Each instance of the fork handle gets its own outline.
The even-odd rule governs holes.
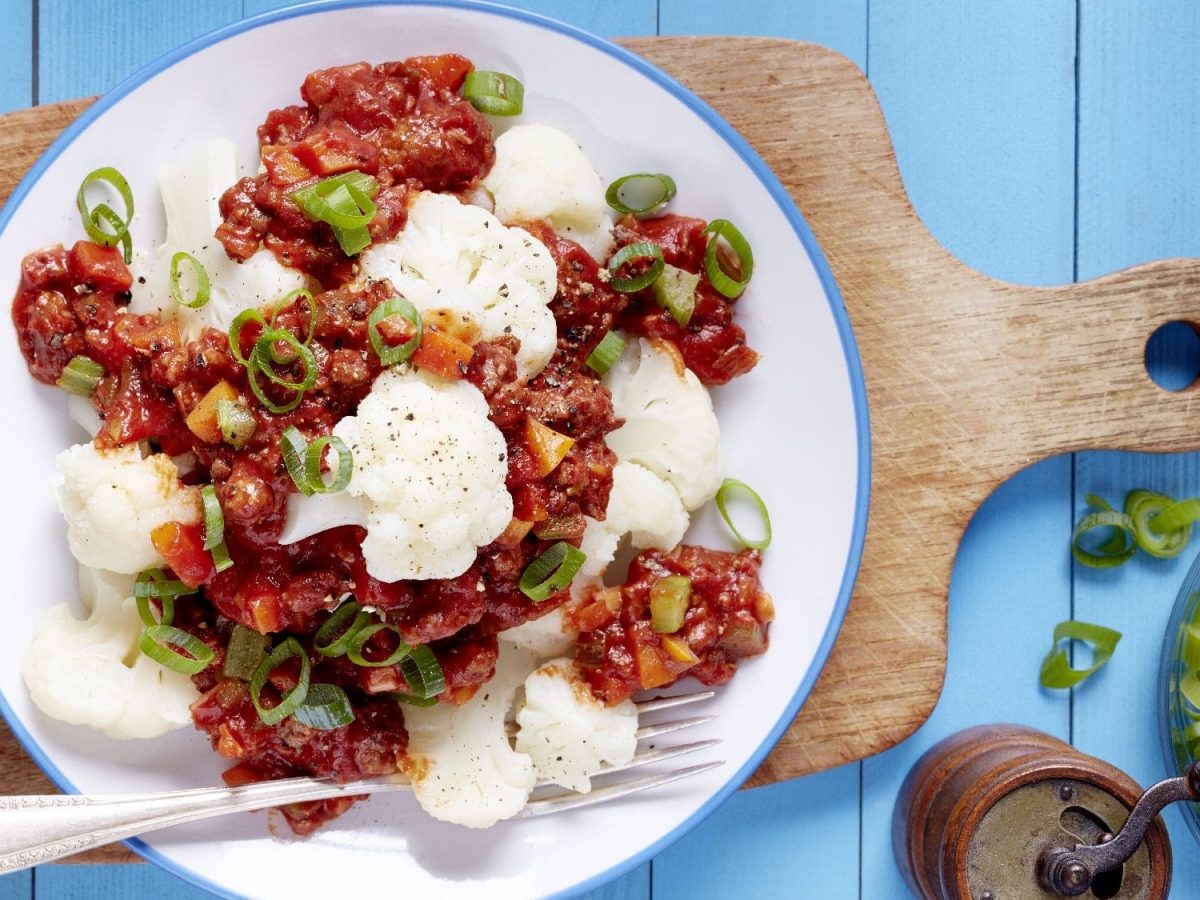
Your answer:
[[[328,779],[296,778],[238,786],[141,794],[87,796],[81,795],[32,795],[0,797],[0,874],[17,871],[158,829],[235,812],[249,811],[286,804],[408,788],[406,783],[382,778],[339,784]]]

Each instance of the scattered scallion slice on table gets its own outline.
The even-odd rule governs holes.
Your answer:
[[[300,208],[310,220],[329,224],[343,252],[348,256],[354,256],[371,243],[368,227],[377,210],[373,200],[379,189],[378,182],[371,176],[357,170],[330,177],[288,193],[287,197]]]
[[[288,472],[298,490],[308,496],[320,493],[336,493],[344,489],[350,482],[353,472],[353,458],[349,449],[342,439],[334,434],[321,436],[308,443],[295,426],[288,426],[281,438],[281,451]],[[326,484],[321,471],[322,460],[326,449],[333,449],[338,461],[336,476],[332,482]]]
[[[608,269],[611,274],[609,285],[614,290],[624,293],[636,292],[652,284],[664,270],[665,263],[661,246],[651,242],[636,242],[620,248],[609,261]],[[618,276],[616,272],[626,265],[645,263],[644,269],[625,276]]]
[[[670,176],[660,173],[635,173],[618,178],[609,185],[606,192],[606,201],[611,208],[623,214],[641,215],[659,210],[675,196],[677,189],[674,181]]]
[[[423,325],[422,318],[412,303],[402,297],[394,297],[377,306],[368,317],[367,330],[368,339],[373,350],[379,358],[382,365],[386,367],[407,361],[420,346],[423,334]],[[401,345],[390,345],[380,332],[379,325],[391,316],[400,316],[409,322],[413,330],[413,336]]]
[[[170,625],[156,624],[145,627],[139,639],[138,646],[142,653],[165,667],[182,674],[194,675],[206,668],[215,657],[214,651],[198,638],[189,633]]]
[[[749,243],[737,228],[729,220],[717,219],[709,223],[704,232],[712,235],[707,247],[705,257],[705,269],[710,282],[717,291],[729,299],[737,298],[745,289],[752,277],[754,264],[752,251]],[[720,239],[725,240],[736,256],[738,272],[728,273],[722,265],[720,257]]]
[[[80,355],[72,358],[64,368],[60,377],[57,382],[58,386],[66,392],[89,398],[93,395],[100,380],[104,374],[104,370],[101,365],[88,357]]]
[[[742,481],[732,478],[725,478],[715,494],[715,501],[720,514],[734,536],[743,546],[762,551],[770,544],[772,536],[769,514],[765,503],[757,492]],[[763,537],[755,539],[747,538],[734,523],[728,509],[729,502],[737,494],[744,494],[754,505],[762,523]]]
[[[206,270],[202,263],[189,253],[181,251],[173,255],[170,262],[169,281],[170,293],[175,302],[185,307],[193,309],[201,308],[209,302],[211,290],[210,280]],[[183,275],[181,267],[185,262],[190,265],[195,283],[195,294],[190,300],[184,298],[181,282]]]
[[[330,730],[347,725],[354,721],[355,716],[349,700],[344,690],[336,685],[325,683],[317,683],[310,686],[303,703],[294,710],[293,717],[303,724],[318,730]]]
[[[1095,494],[1088,494],[1084,497],[1092,510],[1083,516],[1076,525],[1072,535],[1072,554],[1080,564],[1095,568],[1106,568],[1121,565],[1133,556],[1139,548],[1156,558],[1172,558],[1182,553],[1189,541],[1193,524],[1200,519],[1200,497],[1177,501],[1167,495],[1142,489],[1133,489],[1126,495],[1123,511],[1116,511],[1107,501]],[[1108,539],[1096,542],[1089,537],[1099,530]]]
[[[294,713],[305,700],[309,689],[311,674],[311,664],[304,649],[296,638],[290,637],[283,641],[265,657],[252,674],[250,681],[250,696],[262,722],[268,725],[275,725]],[[300,670],[296,685],[282,695],[278,704],[269,708],[262,706],[262,690],[274,670],[292,658],[299,659]]]
[[[501,72],[481,70],[472,70],[465,78],[462,89],[464,98],[480,111],[486,114],[500,116],[517,116],[523,111],[523,84],[513,76]]]
[[[541,602],[569,585],[586,560],[586,555],[579,549],[564,541],[559,541],[530,562],[522,574],[519,583],[520,590],[533,602]]]
[[[132,260],[132,239],[128,229],[135,211],[133,196],[128,182],[118,170],[112,167],[101,167],[88,174],[79,187],[76,199],[84,230],[92,241],[105,246],[122,245],[124,263],[129,264]],[[87,196],[89,187],[94,184],[106,184],[119,196],[125,207],[125,217],[120,216],[108,203],[99,203],[89,209]]]
[[[608,331],[587,358],[585,364],[599,375],[605,375],[624,350],[627,342],[613,331]]]
[[[1066,689],[1080,684],[1105,665],[1111,658],[1122,636],[1120,632],[1098,625],[1071,620],[1059,623],[1055,628],[1052,647],[1042,663],[1039,681],[1043,687],[1055,689]],[[1083,668],[1072,668],[1067,648],[1059,646],[1062,641],[1083,641],[1093,646],[1093,660],[1090,666]]]

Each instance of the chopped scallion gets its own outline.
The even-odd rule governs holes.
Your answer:
[[[431,699],[446,690],[446,682],[443,670],[436,656],[429,647],[423,645],[412,648],[411,652],[400,661],[400,670],[413,696],[426,700]]]
[[[257,421],[249,408],[241,403],[226,399],[219,399],[217,403],[217,423],[223,440],[238,450],[244,448],[257,430]]]
[[[710,222],[704,232],[712,235],[707,247],[705,257],[705,269],[710,282],[717,291],[727,298],[733,299],[741,295],[751,279],[754,265],[752,251],[749,243],[737,228],[729,220],[718,219]],[[731,274],[726,272],[719,257],[719,241],[723,238],[737,257],[738,272]]]
[[[677,187],[671,176],[659,173],[637,173],[620,177],[609,185],[606,192],[606,201],[611,208],[623,214],[639,215],[658,210],[676,196]]]
[[[207,304],[210,298],[211,288],[210,280],[206,270],[202,263],[189,253],[181,251],[174,254],[171,258],[169,276],[169,287],[172,298],[181,305],[193,309],[198,309]],[[180,266],[185,262],[190,263],[195,281],[195,293],[190,302],[184,299],[181,283],[182,273]]]
[[[473,70],[467,74],[463,84],[463,97],[477,109],[486,114],[501,116],[515,116],[521,114],[523,107],[523,85],[519,80],[508,74],[492,71]]]
[[[383,366],[390,366],[409,360],[421,343],[423,332],[422,318],[412,303],[402,297],[394,297],[377,306],[368,317],[367,330],[368,340]],[[380,323],[393,316],[400,316],[409,322],[413,330],[412,337],[403,344],[393,346],[387,342],[379,330]]]
[[[772,537],[771,524],[766,504],[755,490],[740,480],[726,477],[718,489],[715,498],[718,511],[734,536],[743,546],[762,551],[769,545]],[[727,506],[732,495],[739,492],[748,496],[756,508],[762,523],[763,537],[756,539],[747,538],[734,523],[728,511]]]
[[[267,725],[275,725],[294,713],[305,700],[308,692],[311,674],[311,665],[306,652],[297,639],[291,636],[277,646],[265,657],[252,674],[250,681],[250,696],[262,722]],[[299,659],[300,671],[295,686],[282,695],[278,704],[268,708],[263,706],[261,693],[271,674],[278,667],[292,658]]]
[[[128,265],[132,260],[132,240],[129,229],[134,213],[134,200],[129,184],[122,174],[114,167],[101,167],[87,174],[77,191],[77,207],[81,217],[84,230],[93,241],[104,246],[122,245],[124,262]],[[106,184],[119,196],[125,207],[125,217],[120,216],[108,203],[100,203],[89,209],[87,199],[87,189],[94,184]]]
[[[663,271],[665,264],[661,247],[657,244],[650,242],[638,242],[624,246],[613,255],[608,264],[608,269],[611,274],[609,284],[612,289],[624,293],[636,292],[652,284]],[[617,273],[622,267],[631,264],[646,263],[645,267],[631,275],[618,277]]]
[[[1042,663],[1039,681],[1043,687],[1057,689],[1070,688],[1081,683],[1106,664],[1111,658],[1122,636],[1120,632],[1090,623],[1069,620],[1060,623],[1055,627],[1052,647]],[[1071,667],[1067,648],[1059,646],[1062,641],[1084,641],[1092,646],[1094,650],[1092,663],[1089,667],[1077,669]]]
[[[104,370],[101,365],[88,357],[80,355],[72,358],[64,368],[57,383],[60,388],[70,393],[89,398],[93,395],[100,380],[104,374]]]
[[[142,653],[165,667],[177,672],[188,675],[194,675],[206,668],[215,657],[214,651],[200,639],[189,633],[170,625],[156,624],[144,628],[137,645]]]
[[[258,667],[266,656],[271,642],[269,635],[265,635],[239,624],[234,626],[226,650],[223,671],[224,676],[249,681]]]
[[[674,575],[659,578],[651,587],[649,593],[652,628],[656,632],[666,634],[675,634],[683,626],[685,615],[689,607],[692,591],[692,582],[689,577]]]
[[[323,179],[306,187],[288,193],[287,197],[301,209],[310,220],[328,223],[343,252],[348,256],[356,255],[370,243],[368,226],[377,211],[373,199],[379,191],[378,182],[371,176],[357,170]]]
[[[300,492],[308,496],[320,493],[336,493],[344,489],[350,482],[353,472],[353,458],[349,449],[342,439],[335,435],[322,435],[308,444],[295,426],[288,426],[281,438],[281,450],[285,465],[293,482]],[[332,449],[337,457],[337,469],[333,482],[326,483],[320,470],[326,449]]]
[[[599,375],[605,375],[611,367],[620,356],[626,345],[626,341],[615,332],[609,331],[587,357],[585,364]]]
[[[586,555],[580,550],[564,541],[559,541],[530,562],[522,574],[519,583],[520,590],[533,602],[541,602],[570,585],[575,575],[586,560]]]
[[[695,310],[695,292],[700,280],[700,275],[669,265],[665,265],[661,274],[652,284],[652,292],[657,303],[668,311],[679,326],[684,327],[688,325]]]
[[[351,661],[359,666],[373,668],[391,666],[398,663],[410,654],[412,648],[404,641],[398,628],[393,625],[385,623],[375,623],[359,629],[348,638],[346,654]],[[376,661],[367,660],[362,654],[367,643],[377,634],[387,630],[396,636],[397,642],[395,649],[384,658]]]
[[[301,723],[317,730],[327,731],[350,724],[355,718],[354,711],[344,690],[336,685],[325,683],[311,684],[303,703],[294,710],[293,717]]]
[[[341,604],[318,630],[313,638],[313,647],[320,655],[328,657],[338,657],[346,654],[351,639],[361,630],[370,624],[371,616],[356,602],[348,600]]]

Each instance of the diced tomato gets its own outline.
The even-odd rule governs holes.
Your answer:
[[[701,270],[708,240],[705,230],[707,223],[701,219],[669,213],[644,219],[627,216],[620,221],[620,225],[642,237],[659,245],[662,249],[666,263],[696,273]]]
[[[121,249],[115,246],[107,247],[88,241],[78,241],[72,248],[68,256],[68,270],[70,278],[77,284],[86,284],[96,291],[115,293],[128,291],[132,284],[132,276],[124,262]]]
[[[210,552],[204,548],[203,527],[200,523],[190,523],[168,522],[154,529],[151,534],[152,543],[165,560],[178,579],[190,587],[197,587],[206,583],[216,574]]]
[[[323,177],[354,170],[372,173],[377,172],[379,151],[377,147],[358,137],[347,129],[324,129],[314,133],[290,148],[298,162],[316,174]]]
[[[117,386],[111,397],[104,403],[102,411],[104,424],[96,439],[96,446],[104,448],[111,448],[147,439],[165,436],[177,426],[178,418],[174,404],[163,398],[157,390],[147,383],[139,370],[127,362],[121,369]],[[98,353],[97,358],[107,363]]]
[[[408,59],[406,63],[424,72],[436,86],[452,91],[457,91],[462,85],[467,75],[474,67],[470,60],[457,54],[441,54],[443,55],[419,56]]]
[[[419,368],[448,379],[461,379],[474,352],[471,346],[443,332],[426,329],[423,333],[421,344],[413,355],[413,363]]]

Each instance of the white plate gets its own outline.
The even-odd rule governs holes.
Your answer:
[[[725,765],[705,775],[617,804],[475,832],[432,821],[406,796],[376,797],[303,842],[269,833],[266,814],[242,815],[154,834],[133,849],[187,879],[221,893],[255,896],[338,896],[389,883],[422,898],[470,895],[526,897],[585,890],[622,873],[664,848],[701,820],[750,774],[789,723],[814,682],[844,614],[865,531],[869,458],[865,394],[856,349],[835,283],[815,241],[779,183],[744,141],[707,106],[662,73],[613,45],[551,20],[505,8],[453,3],[305,7],[242,22],[187,45],[155,63],[104,97],[58,140],[22,183],[0,217],[0,270],[14,287],[21,257],[33,248],[82,237],[72,198],[83,175],[101,165],[115,165],[128,177],[141,206],[134,230],[142,246],[163,229],[154,168],[194,142],[225,135],[239,143],[245,160],[255,159],[255,129],[270,109],[298,101],[298,87],[308,70],[363,60],[383,61],[436,52],[462,52],[482,68],[514,72],[526,85],[525,121],[554,124],[573,133],[606,181],[630,171],[669,171],[678,181],[677,211],[736,222],[754,246],[757,268],[737,315],[763,360],[751,374],[714,391],[730,473],[756,486],[770,506],[775,535],[762,574],[779,610],[768,654],[750,661],[709,706],[720,718],[687,738],[722,737]],[[62,521],[50,496],[54,453],[77,439],[60,393],[32,381],[10,336],[0,354],[5,389],[0,411],[15,433],[7,443],[9,524],[0,553],[7,581],[3,624],[9,652],[0,671],[0,705],[10,725],[37,763],[66,791],[92,794],[217,785],[223,764],[200,733],[186,729],[156,741],[120,742],[45,718],[33,707],[19,676],[19,657],[42,610],[77,593]],[[711,512],[698,517],[690,539],[716,547],[731,547]]]

